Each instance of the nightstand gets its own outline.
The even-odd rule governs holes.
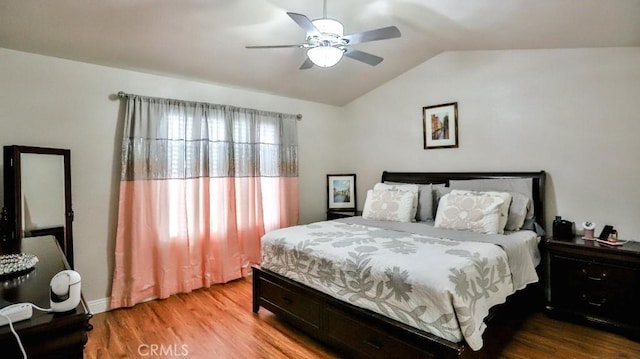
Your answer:
[[[546,289],[547,309],[550,314],[556,314],[598,324],[635,338],[640,338],[640,242],[627,242],[623,246],[613,247],[601,245],[594,241],[586,241],[578,237],[571,240],[557,240],[552,238],[546,240]]]
[[[326,214],[326,216],[327,220],[331,220],[356,216],[360,216],[362,215],[362,211],[344,211],[328,210]]]

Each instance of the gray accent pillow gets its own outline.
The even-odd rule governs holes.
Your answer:
[[[510,192],[512,196],[512,201],[509,210],[507,223],[505,227],[505,230],[515,231],[520,230],[523,226],[527,217],[533,206],[531,200],[525,195],[520,193],[514,192]]]
[[[437,213],[438,206],[441,198],[445,195],[451,192],[452,189],[444,184],[435,184],[437,185],[433,185],[433,213]]]
[[[434,219],[433,202],[433,190],[431,184],[424,185],[420,184],[419,187],[419,193],[418,210],[416,218],[417,221],[429,221]]]

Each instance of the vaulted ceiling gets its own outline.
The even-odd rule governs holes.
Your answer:
[[[314,19],[323,17],[323,0],[315,0],[1,0],[0,5],[0,47],[114,67],[195,80],[248,88],[275,94],[335,105],[343,105],[443,51],[576,48],[640,46],[640,0],[327,0],[327,16],[342,21],[346,34],[394,25],[403,33],[401,38],[358,44],[355,48],[383,57],[384,61],[375,67],[346,58],[333,67],[298,70],[306,58],[305,50],[297,48],[248,50],[245,45],[298,44],[305,40],[305,33],[285,12],[297,12]]]

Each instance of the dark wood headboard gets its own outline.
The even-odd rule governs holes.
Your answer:
[[[406,183],[427,184],[431,183],[436,184],[445,184],[448,186],[450,180],[488,179],[505,178],[531,178],[533,183],[532,192],[536,220],[543,228],[547,228],[545,225],[545,213],[544,209],[545,189],[545,179],[546,175],[544,171],[534,172],[394,172],[384,171],[382,175],[382,181]]]

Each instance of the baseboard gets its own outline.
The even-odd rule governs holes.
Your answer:
[[[97,299],[96,300],[88,301],[87,304],[91,313],[96,314],[106,312],[111,309],[109,304],[110,302],[110,296],[105,298]],[[144,302],[157,299],[157,297],[153,297],[147,299],[141,302]],[[248,277],[252,275],[251,271],[244,277]]]
[[[105,298],[94,300],[87,302],[87,304],[91,313],[94,314],[102,313],[110,310],[109,301],[110,303],[110,298],[108,297],[106,298]]]

